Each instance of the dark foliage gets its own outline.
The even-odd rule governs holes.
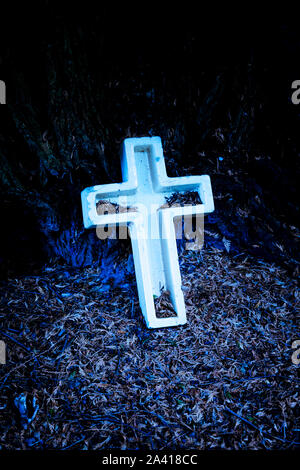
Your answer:
[[[299,124],[298,112],[290,102],[291,82],[297,78],[296,62],[300,49],[295,27],[275,24],[266,31],[264,23],[232,25],[205,16],[194,23],[192,13],[151,10],[137,22],[123,6],[117,16],[106,6],[94,14],[75,16],[76,10],[44,0],[31,9],[18,5],[19,22],[14,11],[7,15],[7,27],[2,32],[1,73],[7,84],[9,105],[1,108],[0,154],[1,164],[1,204],[7,230],[1,253],[4,276],[10,270],[20,270],[43,264],[45,259],[58,256],[65,262],[74,266],[88,265],[97,260],[99,247],[94,234],[82,231],[80,191],[87,186],[120,180],[119,147],[125,136],[161,135],[170,174],[207,173],[211,175],[217,211],[207,219],[207,225],[229,240],[237,250],[247,249],[252,253],[288,265],[292,271],[297,268],[299,259],[297,250],[299,211],[297,204],[297,179],[299,175],[297,143]]]

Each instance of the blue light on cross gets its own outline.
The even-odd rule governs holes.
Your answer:
[[[207,213],[214,211],[214,205],[210,179],[207,175],[197,176],[171,177],[167,176],[162,146],[160,137],[125,138],[121,160],[123,182],[95,186],[87,188],[81,192],[84,226],[86,228],[110,226],[128,226],[132,245],[139,299],[142,312],[148,327],[153,328],[181,325],[186,323],[186,313],[181,281],[174,225],[174,218]],[[163,291],[168,291],[177,316],[163,318],[158,318],[155,310],[154,297],[159,297]],[[166,207],[166,199],[175,193],[184,193],[188,191],[198,192],[202,204]],[[107,214],[97,212],[97,203],[106,201],[113,207],[126,207],[130,209],[123,211],[111,211]]]

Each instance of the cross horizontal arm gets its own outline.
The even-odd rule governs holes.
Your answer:
[[[198,209],[201,211],[198,213],[209,213],[214,211],[214,204],[210,178],[208,175],[204,175],[200,176],[189,176],[188,183],[184,177],[169,177],[163,178],[160,182],[160,191],[169,193],[176,188],[176,191],[182,192],[189,191],[194,191],[198,192],[200,198],[203,204],[197,204],[195,207],[203,205],[205,207],[202,209]],[[195,214],[196,212],[192,212]]]
[[[136,192],[136,186],[131,182],[127,181],[122,183],[116,183],[104,185],[97,185],[85,189],[81,192],[81,196],[83,212],[83,219],[85,228],[92,228],[98,225],[101,225],[99,217],[104,217],[97,214],[97,203],[102,200],[106,200],[112,203],[119,204],[120,197],[125,197],[129,200],[126,202],[130,203],[130,196]],[[103,225],[110,223],[106,221]]]

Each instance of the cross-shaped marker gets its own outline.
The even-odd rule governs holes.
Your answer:
[[[128,226],[131,240],[140,305],[147,327],[154,328],[186,324],[186,313],[181,281],[174,225],[174,217],[202,214],[212,212],[214,208],[210,179],[208,175],[198,176],[172,177],[167,176],[161,141],[160,137],[125,138],[121,160],[123,182],[93,186],[81,192],[84,224],[85,228],[100,227],[112,225]],[[175,193],[184,193],[188,191],[198,192],[202,204],[188,205],[181,207],[166,207],[166,199]],[[157,318],[153,299],[160,296],[163,291],[168,291],[177,316],[163,318]],[[128,210],[105,214],[97,212],[97,203],[105,201],[115,207],[128,207]]]

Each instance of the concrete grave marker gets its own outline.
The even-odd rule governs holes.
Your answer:
[[[167,177],[162,145],[160,137],[125,138],[121,160],[123,182],[95,186],[87,188],[81,193],[84,224],[85,228],[113,226],[128,226],[131,240],[139,299],[142,312],[148,327],[153,328],[181,325],[186,323],[186,312],[182,289],[174,225],[174,217],[183,217],[212,212],[214,208],[210,179],[207,175],[199,176]],[[202,204],[168,207],[165,199],[176,193],[183,194],[188,191],[198,192]],[[163,318],[158,318],[155,311],[154,298],[167,291],[177,316]],[[105,202],[104,206],[110,205],[112,209],[99,214],[96,206]]]

